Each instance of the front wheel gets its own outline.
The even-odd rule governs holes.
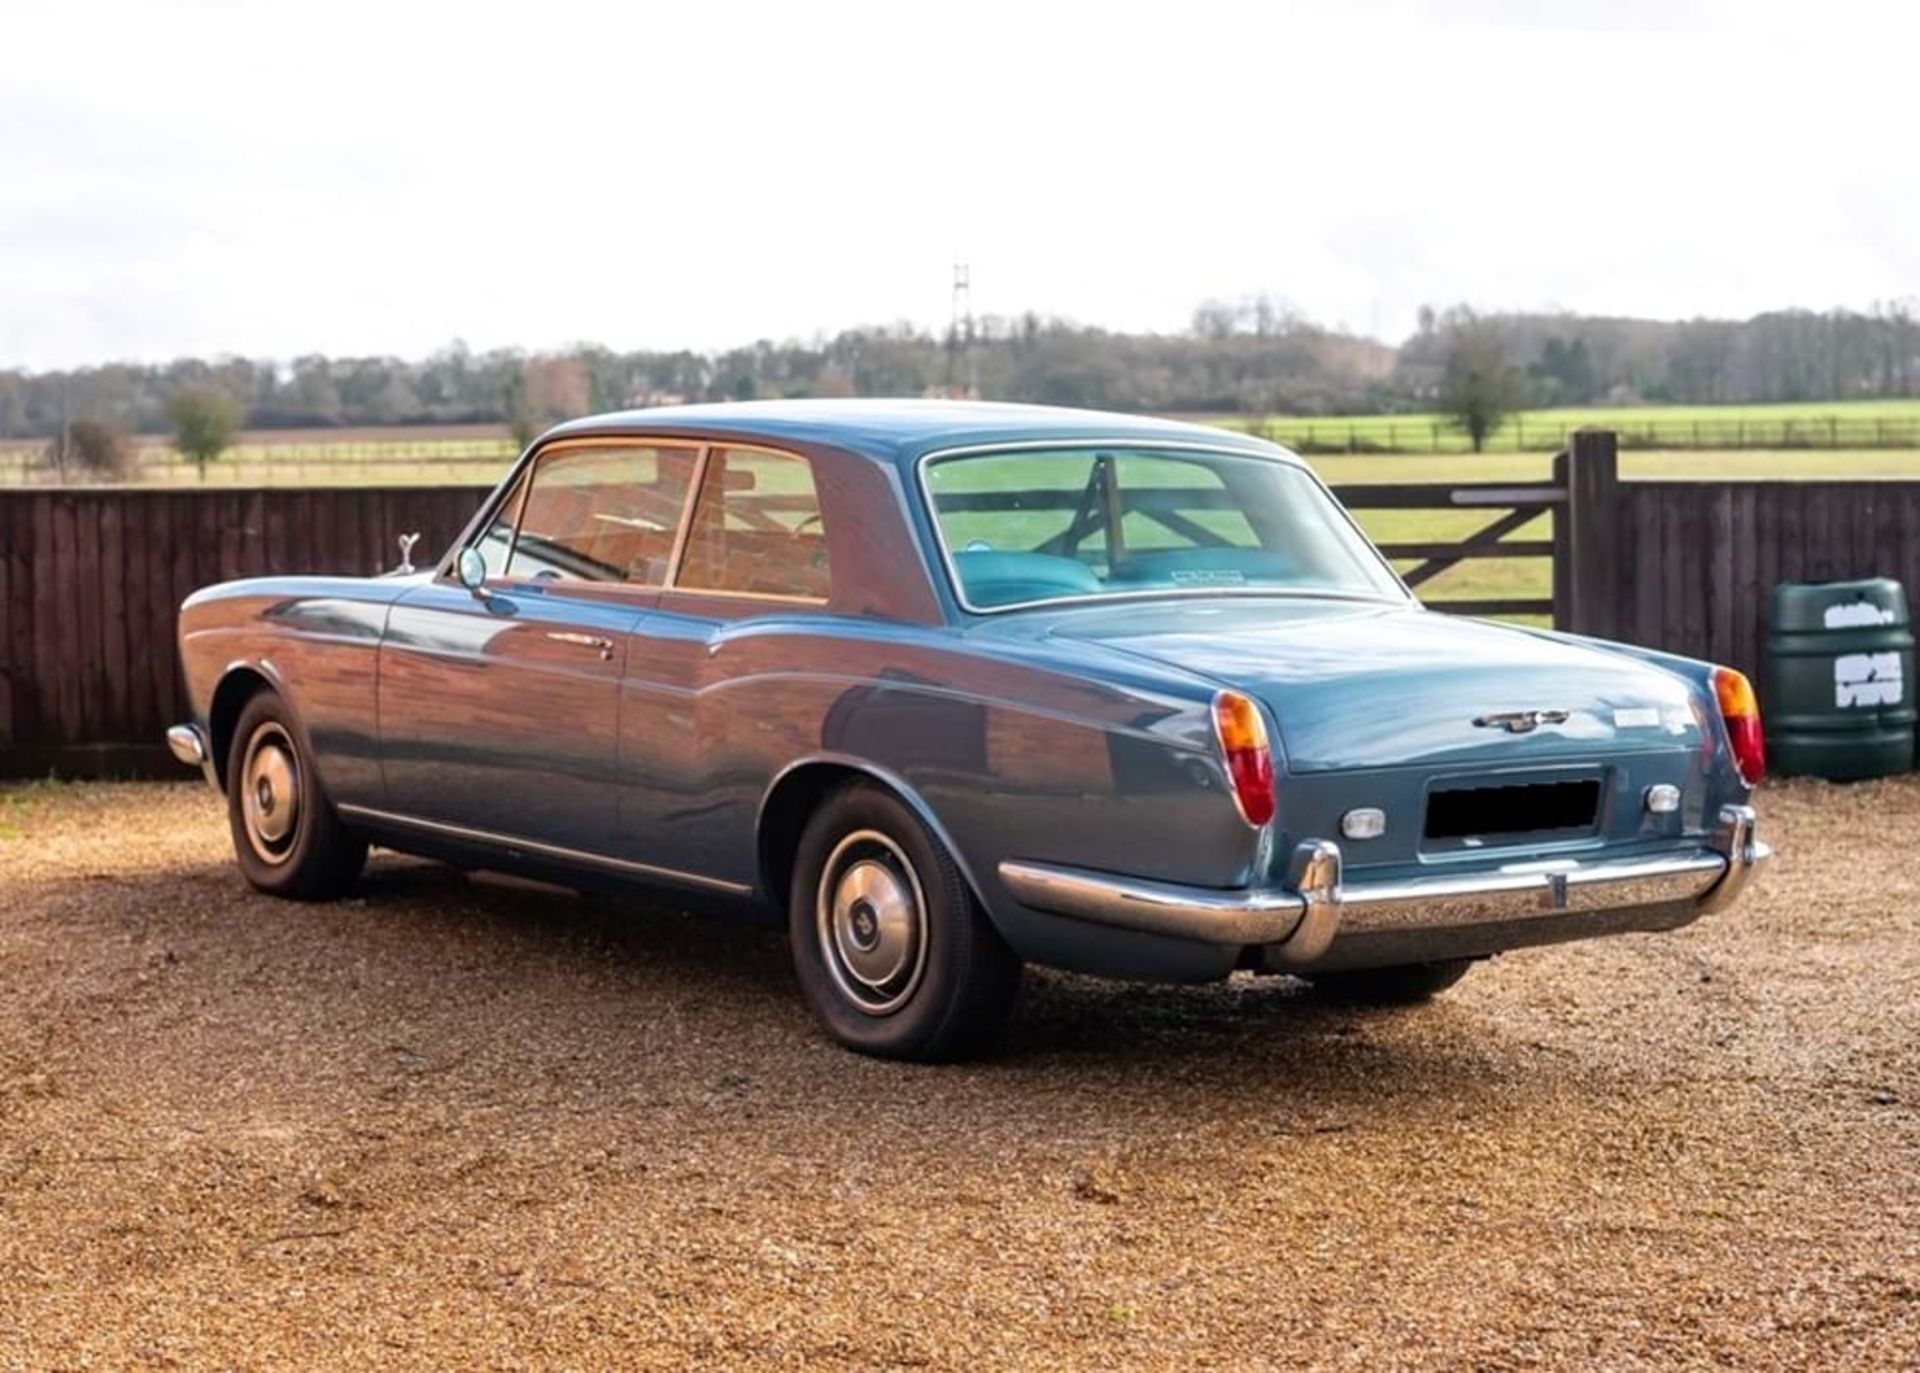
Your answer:
[[[1472,959],[1456,959],[1314,975],[1308,979],[1318,991],[1332,999],[1359,1005],[1403,1005],[1423,1002],[1460,981],[1472,965]]]
[[[359,876],[367,857],[367,842],[345,827],[324,794],[290,708],[273,690],[261,690],[246,703],[234,731],[226,772],[230,825],[239,866],[249,882],[261,892],[301,900],[324,900],[344,894]]]
[[[1005,1022],[1021,981],[1021,963],[1000,938],[942,843],[900,799],[874,786],[856,785],[832,795],[807,824],[799,845],[788,909],[791,944],[801,989],[818,1020],[843,1046],[877,1056],[929,1061],[965,1058],[983,1050]]]

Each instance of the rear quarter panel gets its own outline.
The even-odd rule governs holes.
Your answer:
[[[665,686],[679,697],[669,728],[623,739],[630,803],[625,828],[651,831],[681,867],[744,882],[759,881],[756,820],[770,790],[792,766],[818,762],[848,764],[893,783],[921,805],[961,862],[1005,937],[1029,960],[1109,974],[1209,978],[1225,971],[1220,950],[1092,927],[1023,909],[1004,892],[996,872],[1001,859],[1018,857],[1204,885],[1230,886],[1250,879],[1259,858],[1257,837],[1237,815],[1211,742],[1210,689],[1127,662],[1065,661],[1054,651],[971,643],[963,630],[882,625],[853,618],[796,617],[742,622],[713,635],[706,652],[673,656],[690,665],[686,678]]]

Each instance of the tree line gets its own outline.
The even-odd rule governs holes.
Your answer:
[[[617,351],[591,344],[542,354],[510,349],[475,352],[459,341],[423,359],[305,356],[287,363],[230,357],[33,372],[0,370],[0,439],[71,439],[76,422],[114,433],[229,432],[236,422],[256,429],[503,422],[524,436],[561,417],[639,405],[789,396],[962,395],[1134,411],[1305,415],[1412,412],[1445,407],[1472,433],[1492,411],[1570,405],[1816,401],[1920,395],[1920,311],[1912,300],[1877,303],[1867,310],[1778,311],[1743,320],[1662,321],[1543,313],[1478,314],[1464,307],[1422,311],[1417,331],[1397,347],[1308,320],[1270,297],[1204,304],[1179,334],[1129,334],[1035,315],[983,317],[942,332],[901,324],[853,329],[813,340],[762,341],[723,351]]]

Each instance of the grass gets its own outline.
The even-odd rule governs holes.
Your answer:
[[[0,783],[0,840],[16,840],[23,837],[25,823],[34,815],[37,803],[59,798],[62,788],[69,785],[56,777],[16,782]]]
[[[1633,480],[1830,480],[1846,478],[1920,478],[1920,448],[1910,449],[1792,449],[1627,451],[1621,454],[1621,476]],[[1547,453],[1493,452],[1485,453],[1309,455],[1306,460],[1330,483],[1412,483],[1458,481],[1537,481],[1551,477],[1552,455]]]
[[[1750,405],[1589,407],[1521,412],[1492,434],[1487,445],[1497,452],[1549,452],[1564,444],[1567,433],[1588,426],[1612,428],[1621,433],[1623,448],[1895,448],[1920,446],[1920,399]],[[1417,413],[1392,415],[1205,417],[1209,422],[1253,430],[1282,443],[1316,451],[1469,452],[1469,440],[1441,414]]]
[[[1545,474],[1548,456],[1572,429],[1592,425],[1611,427],[1622,433],[1626,474],[1635,477],[1745,477],[1920,476],[1920,399],[1775,405],[1653,406],[1535,411],[1520,415],[1492,437],[1489,453],[1471,454],[1465,437],[1434,414],[1296,417],[1191,416],[1225,428],[1254,429],[1311,455],[1330,481],[1528,479]],[[206,472],[207,485],[477,484],[495,481],[515,457],[514,445],[499,425],[435,426],[248,432]],[[175,455],[164,436],[140,437],[141,484],[198,485],[199,471]],[[0,443],[0,486],[43,481],[49,475],[38,467],[44,441]]]

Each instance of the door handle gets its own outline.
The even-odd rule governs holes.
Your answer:
[[[611,639],[582,633],[565,631],[550,631],[545,635],[551,641],[568,645],[596,649],[603,661],[611,661],[614,651],[614,644]]]

